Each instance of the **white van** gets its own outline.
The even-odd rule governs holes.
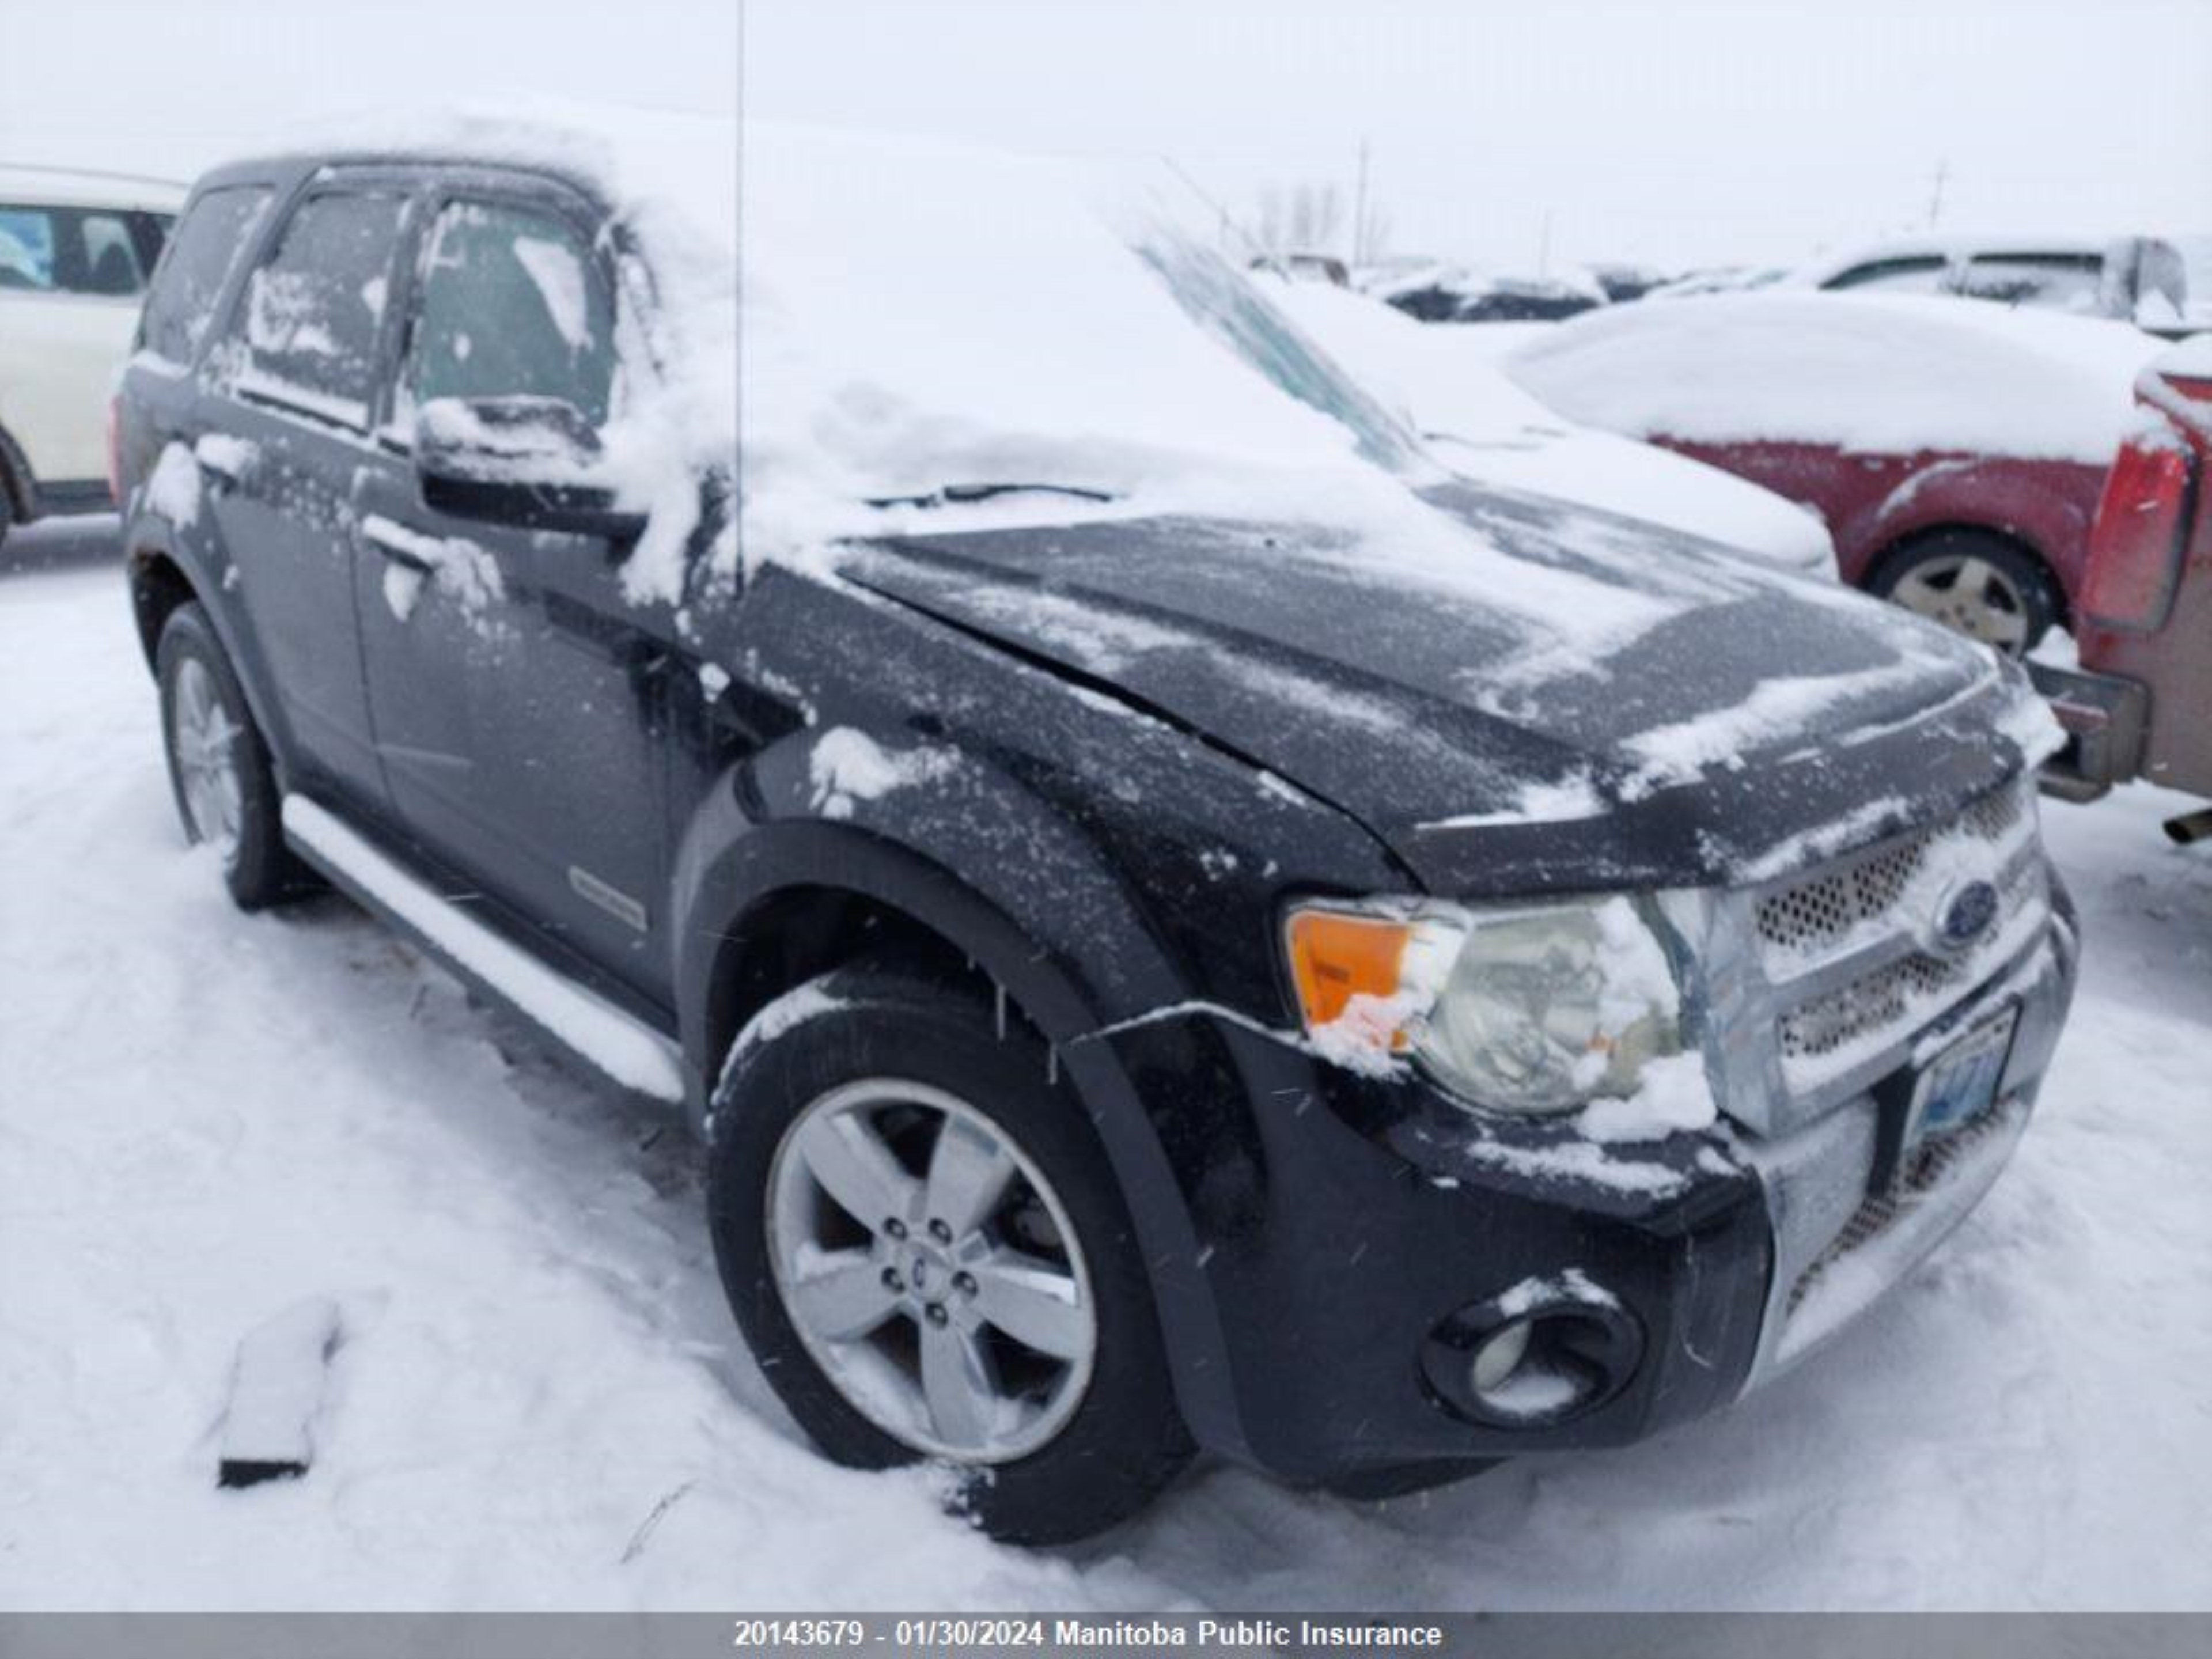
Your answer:
[[[105,419],[112,380],[128,350],[145,287],[184,197],[182,187],[160,180],[78,170],[0,167],[0,538],[14,524],[46,514],[106,506]]]

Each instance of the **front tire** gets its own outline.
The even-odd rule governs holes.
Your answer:
[[[1134,1512],[1171,1480],[1192,1451],[1172,1395],[1157,1315],[1131,1224],[1096,1133],[1066,1088],[1049,1079],[1046,1047],[1016,1021],[1001,1028],[979,991],[892,966],[860,966],[831,972],[792,994],[741,1043],[716,1091],[708,1190],[714,1240],[726,1292],[754,1353],[787,1407],[828,1455],[844,1464],[875,1469],[933,1459],[966,1475],[957,1504],[999,1539],[1038,1545],[1087,1537]]]
[[[2021,657],[2036,646],[2060,615],[2061,604],[2049,573],[2040,560],[2010,540],[1985,532],[1966,529],[1940,532],[1917,539],[1887,556],[1870,586],[1872,592],[2010,657]]]
[[[189,601],[173,611],[165,622],[155,651],[164,746],[173,793],[189,841],[215,845],[222,857],[224,881],[234,902],[244,910],[258,909],[312,886],[313,878],[284,843],[281,825],[281,798],[267,749],[230,662],[200,605]]]

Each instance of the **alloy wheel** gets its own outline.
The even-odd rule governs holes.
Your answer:
[[[766,1231],[776,1291],[805,1349],[849,1405],[884,1431],[920,1452],[967,1462],[1006,1462],[1037,1450],[1059,1433],[1080,1405],[1097,1358],[1099,1321],[1087,1266],[1064,1206],[1039,1169],[986,1112],[944,1091],[911,1081],[873,1078],[842,1085],[809,1103],[783,1134],[769,1175]]]
[[[211,671],[197,657],[186,656],[178,669],[172,697],[171,744],[192,840],[216,845],[227,865],[236,858],[243,816],[243,786],[235,750],[243,729],[228,711]]]
[[[2009,655],[2020,655],[2026,648],[2031,621],[2028,602],[2013,577],[1990,562],[1970,554],[1934,556],[1915,565],[1899,580],[1888,596],[1902,606]]]

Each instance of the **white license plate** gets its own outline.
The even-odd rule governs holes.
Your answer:
[[[1984,1114],[1994,1102],[2009,1052],[2017,1019],[2016,1008],[1976,1027],[1954,1042],[1927,1066],[1917,1081],[1903,1144],[1908,1152],[1929,1139],[1954,1132]]]

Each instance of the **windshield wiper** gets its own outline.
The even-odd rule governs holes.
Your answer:
[[[928,493],[866,498],[866,504],[873,507],[912,507],[930,509],[945,506],[978,502],[1015,493],[1051,493],[1099,502],[1115,500],[1112,493],[1090,488],[1048,483],[996,482],[945,484]]]

